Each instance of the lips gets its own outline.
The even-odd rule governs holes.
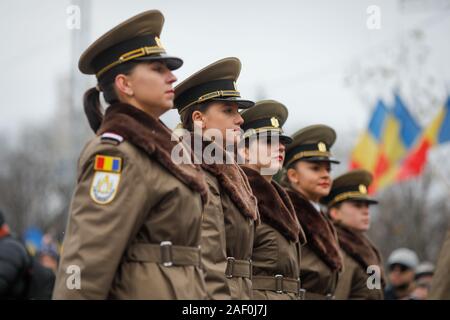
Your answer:
[[[323,188],[327,188],[331,185],[328,183],[322,183],[318,185]]]
[[[166,93],[168,93],[171,94],[169,93],[174,94],[175,93],[173,89],[169,89],[171,90],[167,90]]]

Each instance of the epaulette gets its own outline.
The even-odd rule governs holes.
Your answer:
[[[111,144],[115,145],[119,145],[124,139],[123,137],[117,134],[108,132],[105,132],[100,136],[102,144],[103,143]]]

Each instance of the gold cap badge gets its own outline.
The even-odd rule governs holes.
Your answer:
[[[280,127],[278,119],[274,117],[272,117],[271,120],[271,125],[276,128],[279,128]]]
[[[322,142],[319,142],[318,145],[318,150],[322,152],[326,152],[327,150],[326,144]]]
[[[367,194],[367,187],[365,185],[361,184],[359,186],[359,192],[363,194]]]

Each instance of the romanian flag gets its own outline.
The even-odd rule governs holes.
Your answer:
[[[374,173],[378,158],[379,150],[379,146],[381,139],[384,124],[389,112],[383,102],[379,101],[376,106],[369,122],[368,130],[360,138],[353,152],[351,166],[354,168],[362,168]]]
[[[122,159],[120,157],[116,157],[101,155],[96,155],[95,159],[94,170],[97,171],[105,171],[119,173],[121,172],[121,163]]]
[[[362,135],[355,148],[352,154],[351,163],[351,168],[362,168],[367,170],[373,174],[374,180],[369,189],[371,193],[394,182],[397,176],[398,168],[397,164],[403,160],[420,135],[421,130],[419,125],[411,115],[404,103],[398,95],[395,95],[395,102],[393,106],[389,107],[382,101],[378,101],[368,125],[368,130]]]
[[[420,175],[422,173],[426,163],[428,152],[432,147],[443,143],[450,142],[450,95],[447,99],[446,104],[441,109],[437,115],[424,131],[412,150],[404,160],[402,163],[396,176],[396,180],[399,181]]]

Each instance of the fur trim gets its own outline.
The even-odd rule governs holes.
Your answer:
[[[287,188],[287,192],[294,206],[298,219],[301,224],[306,235],[307,241],[314,251],[333,271],[339,271],[342,269],[343,261],[338,242],[336,231],[332,223],[322,212],[318,212],[309,201],[304,198],[300,193]]]
[[[254,220],[259,221],[259,215],[256,198],[253,193],[247,178],[243,171],[236,163],[230,164],[207,164],[202,161],[201,167],[216,177],[220,185],[225,191],[242,214]],[[224,155],[225,151],[223,151]]]
[[[258,208],[261,220],[277,230],[286,238],[295,242],[299,242],[299,235],[304,235],[295,213],[295,210],[287,194],[279,184],[273,180],[269,183],[260,173],[253,169],[245,166],[241,166],[247,176],[252,190],[258,201]],[[304,238],[300,241],[304,243]]]
[[[173,174],[176,178],[182,182],[192,190],[200,193],[204,204],[207,198],[207,188],[203,173],[199,166],[191,164],[173,164],[171,157],[172,149],[180,142],[171,140],[171,130],[164,125],[161,121],[130,105],[122,103],[118,103],[111,106],[107,109],[103,120],[101,126],[97,132],[97,136],[107,132],[115,133],[119,135],[148,154],[149,157],[155,160]]]
[[[380,267],[381,273],[382,283],[385,283],[384,277],[383,264],[380,252],[362,232],[359,232],[348,227],[346,227],[339,223],[335,223],[335,225],[338,236],[340,247],[351,257],[365,270],[367,270],[367,267],[371,265],[376,265]]]

